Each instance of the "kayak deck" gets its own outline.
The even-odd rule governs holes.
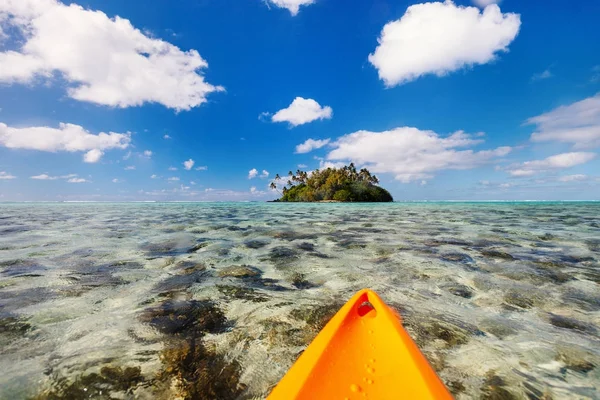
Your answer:
[[[316,337],[269,395],[268,400],[289,399],[444,399],[452,398],[416,345],[401,325],[399,316],[386,305],[372,290],[364,289],[357,293],[345,304]]]

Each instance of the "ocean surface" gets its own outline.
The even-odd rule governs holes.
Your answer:
[[[275,203],[94,203],[0,204],[0,399],[80,399],[264,398],[335,311],[360,288],[369,287],[402,314],[404,325],[456,399],[600,399],[600,203],[518,203],[279,204]]]

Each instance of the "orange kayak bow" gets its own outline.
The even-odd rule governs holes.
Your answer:
[[[416,345],[402,326],[399,316],[384,303],[372,290],[364,289],[354,295],[337,313],[320,332],[270,394],[267,400],[313,399],[453,399]]]

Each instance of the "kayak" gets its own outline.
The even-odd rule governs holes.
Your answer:
[[[301,355],[268,396],[268,400],[303,399],[453,399],[450,394],[409,335],[402,326],[400,316],[390,308],[372,290],[364,289],[357,293],[338,311]]]

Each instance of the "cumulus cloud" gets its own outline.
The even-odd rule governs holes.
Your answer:
[[[497,53],[508,51],[508,47],[518,34],[521,24],[519,15],[512,13],[503,14],[498,6],[494,4],[488,6],[482,11],[475,7],[456,6],[451,0],[443,2],[422,3],[410,6],[401,19],[387,23],[381,32],[375,52],[369,55],[368,60],[378,71],[379,77],[389,87],[409,82],[429,73],[440,77],[469,66],[485,64],[494,60]]]
[[[67,180],[68,183],[86,183],[90,182],[90,181],[83,178],[72,178]]]
[[[268,171],[263,169],[261,174],[260,177],[261,178],[267,178],[269,177],[269,173]]]
[[[16,176],[12,175],[9,173],[4,171],[0,171],[0,180],[9,180],[16,179]]]
[[[330,139],[316,140],[308,138],[304,143],[303,143],[296,146],[295,152],[300,154],[303,153],[307,153],[313,150],[321,148],[328,144],[330,141]]]
[[[334,148],[326,157],[328,162],[337,161],[343,163],[350,161],[363,165],[373,172],[378,173],[392,173],[398,181],[405,182],[416,180],[424,180],[432,178],[437,171],[446,170],[467,170],[488,163],[499,157],[503,157],[511,151],[511,147],[501,147],[491,150],[474,151],[473,149],[459,149],[473,146],[482,143],[482,139],[476,139],[462,131],[455,132],[445,138],[432,131],[420,130],[413,127],[400,127],[395,129],[381,132],[360,131],[340,137],[330,145]]]
[[[193,159],[189,159],[189,160],[183,162],[184,168],[186,170],[191,170],[195,163]]]
[[[492,4],[497,4],[501,2],[501,0],[472,0],[473,4],[481,8],[484,8]]]
[[[116,183],[121,183],[122,181],[117,178],[115,178],[111,180],[113,181],[111,182]]]
[[[171,166],[167,169],[170,171],[177,171],[177,168],[172,166]]]
[[[205,171],[209,168],[206,166],[199,166],[194,169],[197,171]]]
[[[258,171],[255,167],[248,172],[248,179],[252,179],[256,177],[258,175]]]
[[[155,174],[154,174],[150,176],[151,179],[155,179],[159,178],[159,176]]]
[[[131,165],[129,166],[127,166],[123,169],[126,170],[136,170],[136,167]]]
[[[288,10],[292,16],[296,16],[298,13],[301,6],[306,6],[312,4],[316,2],[316,0],[267,0],[272,4],[279,8],[284,8]]]
[[[92,149],[84,154],[83,161],[87,163],[95,163],[99,161],[104,154],[104,152],[98,149]]]
[[[55,0],[3,0],[0,4],[0,26],[4,32],[14,32],[19,38],[20,48],[0,52],[0,82],[33,84],[41,79],[50,80],[59,76],[68,82],[67,94],[74,99],[104,105],[118,107],[138,106],[148,102],[157,103],[176,110],[188,110],[207,101],[208,93],[225,90],[221,87],[207,83],[200,71],[209,66],[196,50],[183,51],[169,42],[150,37],[134,27],[129,20],[119,17],[109,18],[104,12],[86,9],[76,4],[67,5]]]
[[[293,127],[311,122],[316,120],[331,119],[333,112],[331,107],[327,106],[322,107],[318,102],[312,99],[305,99],[301,97],[296,97],[291,104],[286,108],[278,111],[270,118],[274,122],[288,122]]]
[[[592,160],[596,157],[596,153],[586,152],[571,152],[554,155],[541,160],[526,161],[522,163],[514,164],[506,168],[506,170],[511,176],[518,177],[526,177],[541,173],[569,168],[578,165],[586,163]]]
[[[536,125],[536,130],[531,136],[531,140],[535,142],[554,141],[567,143],[571,143],[577,148],[588,148],[600,146],[600,92],[594,96],[585,99],[568,105],[559,107],[547,113],[528,119],[525,123]]]
[[[149,150],[145,150],[143,153],[143,156],[150,158],[153,154],[153,152]]]
[[[167,140],[172,138],[170,135],[166,134],[162,137]]]
[[[298,164],[298,168],[306,168],[309,167],[305,164]]]
[[[113,132],[107,133],[102,132],[96,135],[92,134],[79,125],[60,123],[58,129],[44,126],[19,128],[12,127],[0,122],[0,145],[12,149],[23,149],[53,152],[63,151],[70,152],[86,151],[83,158],[84,162],[91,163],[98,162],[106,149],[124,149],[128,147],[131,141],[130,133],[117,133]]]

